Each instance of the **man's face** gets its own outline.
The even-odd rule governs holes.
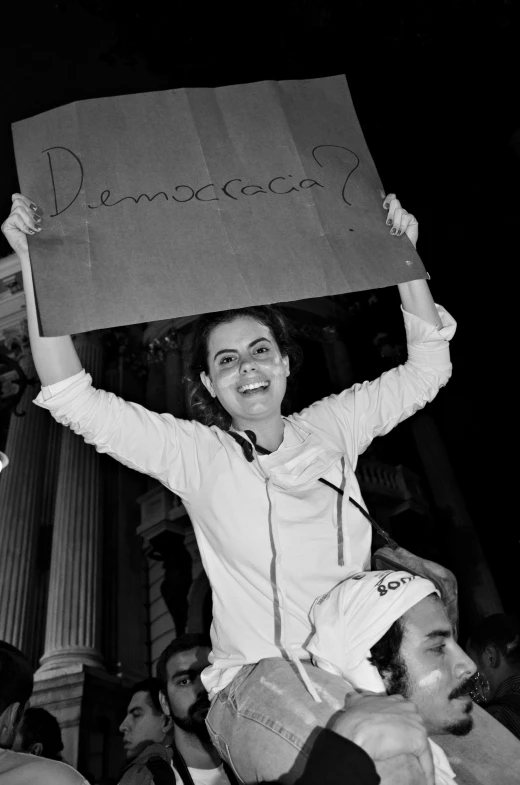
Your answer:
[[[476,666],[454,640],[452,629],[441,601],[437,596],[425,598],[403,615],[404,631],[400,652],[400,658],[406,669],[401,691],[404,696],[415,703],[429,733],[442,734],[466,735],[472,729],[473,721],[470,715],[473,705],[469,692],[473,686],[472,676],[476,671]]]
[[[204,740],[208,738],[205,720],[210,704],[207,694],[200,677],[201,673],[209,664],[210,647],[196,647],[187,651],[176,654],[169,659],[166,666],[167,676],[167,702],[161,693],[161,703],[165,712],[168,708],[174,724],[186,732],[195,734]]]
[[[163,713],[157,713],[152,703],[149,693],[145,691],[135,693],[128,706],[127,714],[119,729],[123,736],[123,743],[127,759],[131,760],[139,755],[149,744],[163,742],[167,731],[167,721]]]

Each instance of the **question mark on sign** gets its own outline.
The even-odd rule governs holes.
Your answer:
[[[351,206],[351,203],[347,199],[345,194],[347,185],[350,178],[353,173],[358,167],[360,163],[359,157],[350,149],[340,145],[318,145],[313,149],[312,154],[314,159],[319,166],[323,168],[323,164],[318,160],[317,151],[326,148],[334,148],[346,151],[355,157],[356,162],[352,169],[348,173],[342,188],[342,196],[343,200],[347,205]]]

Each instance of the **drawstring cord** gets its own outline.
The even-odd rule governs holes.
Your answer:
[[[364,508],[355,500],[350,496],[348,496],[348,501],[352,503],[363,515],[369,522],[375,531],[384,539],[385,543],[394,549],[398,546],[390,536]],[[334,484],[320,477],[318,481],[328,486],[342,496],[344,495],[344,491]]]
[[[239,445],[242,449],[244,456],[249,463],[253,463],[254,459],[253,445],[241,435],[233,431],[229,430],[228,433]],[[251,435],[255,438],[250,440],[256,445],[256,435],[251,431],[246,431],[249,437]]]

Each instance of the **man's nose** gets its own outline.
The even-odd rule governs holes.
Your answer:
[[[128,728],[128,726],[126,724],[126,718],[125,718],[119,727],[119,731],[122,733],[126,733],[125,732]]]
[[[455,668],[455,674],[458,679],[468,678],[474,675],[477,671],[477,667],[473,661],[464,651],[461,647],[457,645],[457,658]]]

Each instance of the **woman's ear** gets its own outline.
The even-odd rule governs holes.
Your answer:
[[[288,355],[286,355],[282,357],[282,361],[284,365],[286,374],[286,378],[290,376],[290,360]]]
[[[203,370],[200,374],[200,378],[202,382],[212,397],[216,397],[216,394],[214,390],[213,385],[209,376]]]
[[[41,742],[37,742],[32,745],[31,746],[29,750],[30,754],[37,756],[42,756],[43,750],[43,745]]]

